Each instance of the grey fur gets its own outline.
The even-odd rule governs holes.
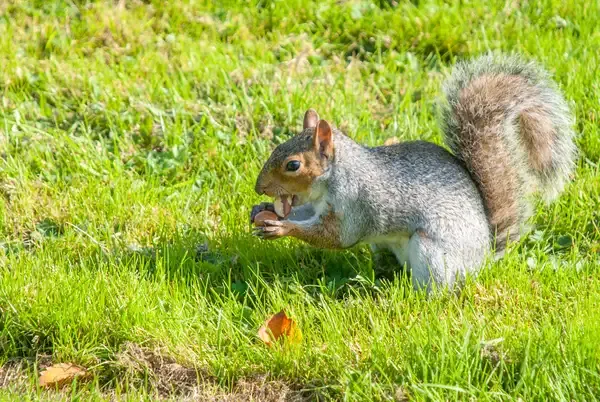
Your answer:
[[[476,270],[482,263],[491,244],[490,230],[482,201],[477,188],[468,171],[448,152],[435,144],[421,141],[407,142],[386,147],[368,148],[361,146],[339,132],[334,133],[335,158],[325,179],[327,188],[327,203],[334,206],[336,214],[341,217],[341,239],[343,247],[350,247],[361,242],[372,243],[374,248],[392,250],[402,264],[409,264],[415,286],[428,285],[431,279],[438,284],[452,284],[468,271]]]

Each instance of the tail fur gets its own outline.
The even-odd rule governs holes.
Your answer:
[[[467,62],[458,64],[444,87],[447,102],[442,109],[442,120],[446,143],[458,158],[462,160],[480,189],[491,227],[496,235],[496,252],[503,252],[507,242],[516,240],[527,228],[527,222],[533,212],[532,195],[539,194],[548,202],[554,199],[563,189],[574,169],[576,154],[572,116],[562,95],[544,71],[532,63],[527,63],[516,57],[497,57],[489,55]]]

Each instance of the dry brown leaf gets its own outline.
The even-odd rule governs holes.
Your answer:
[[[270,346],[276,341],[284,335],[289,343],[299,343],[302,337],[301,332],[296,323],[285,314],[284,310],[282,310],[265,321],[265,322],[258,332],[259,338],[266,344]]]
[[[90,378],[90,373],[85,368],[69,363],[60,363],[49,367],[42,372],[39,379],[39,385],[46,387],[61,387],[70,383],[77,378],[79,381]]]

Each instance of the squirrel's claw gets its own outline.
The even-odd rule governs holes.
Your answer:
[[[288,221],[265,220],[264,222],[265,226],[257,227],[254,228],[253,233],[256,236],[266,240],[271,240],[287,236],[292,229],[293,225]]]

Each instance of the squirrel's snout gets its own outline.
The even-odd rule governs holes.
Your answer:
[[[259,195],[270,195],[272,188],[273,180],[270,173],[263,169],[258,176],[255,186],[255,192]]]
[[[255,186],[255,191],[258,195],[262,195],[265,194],[265,186],[264,186],[259,182],[261,181],[257,181],[256,185]]]

